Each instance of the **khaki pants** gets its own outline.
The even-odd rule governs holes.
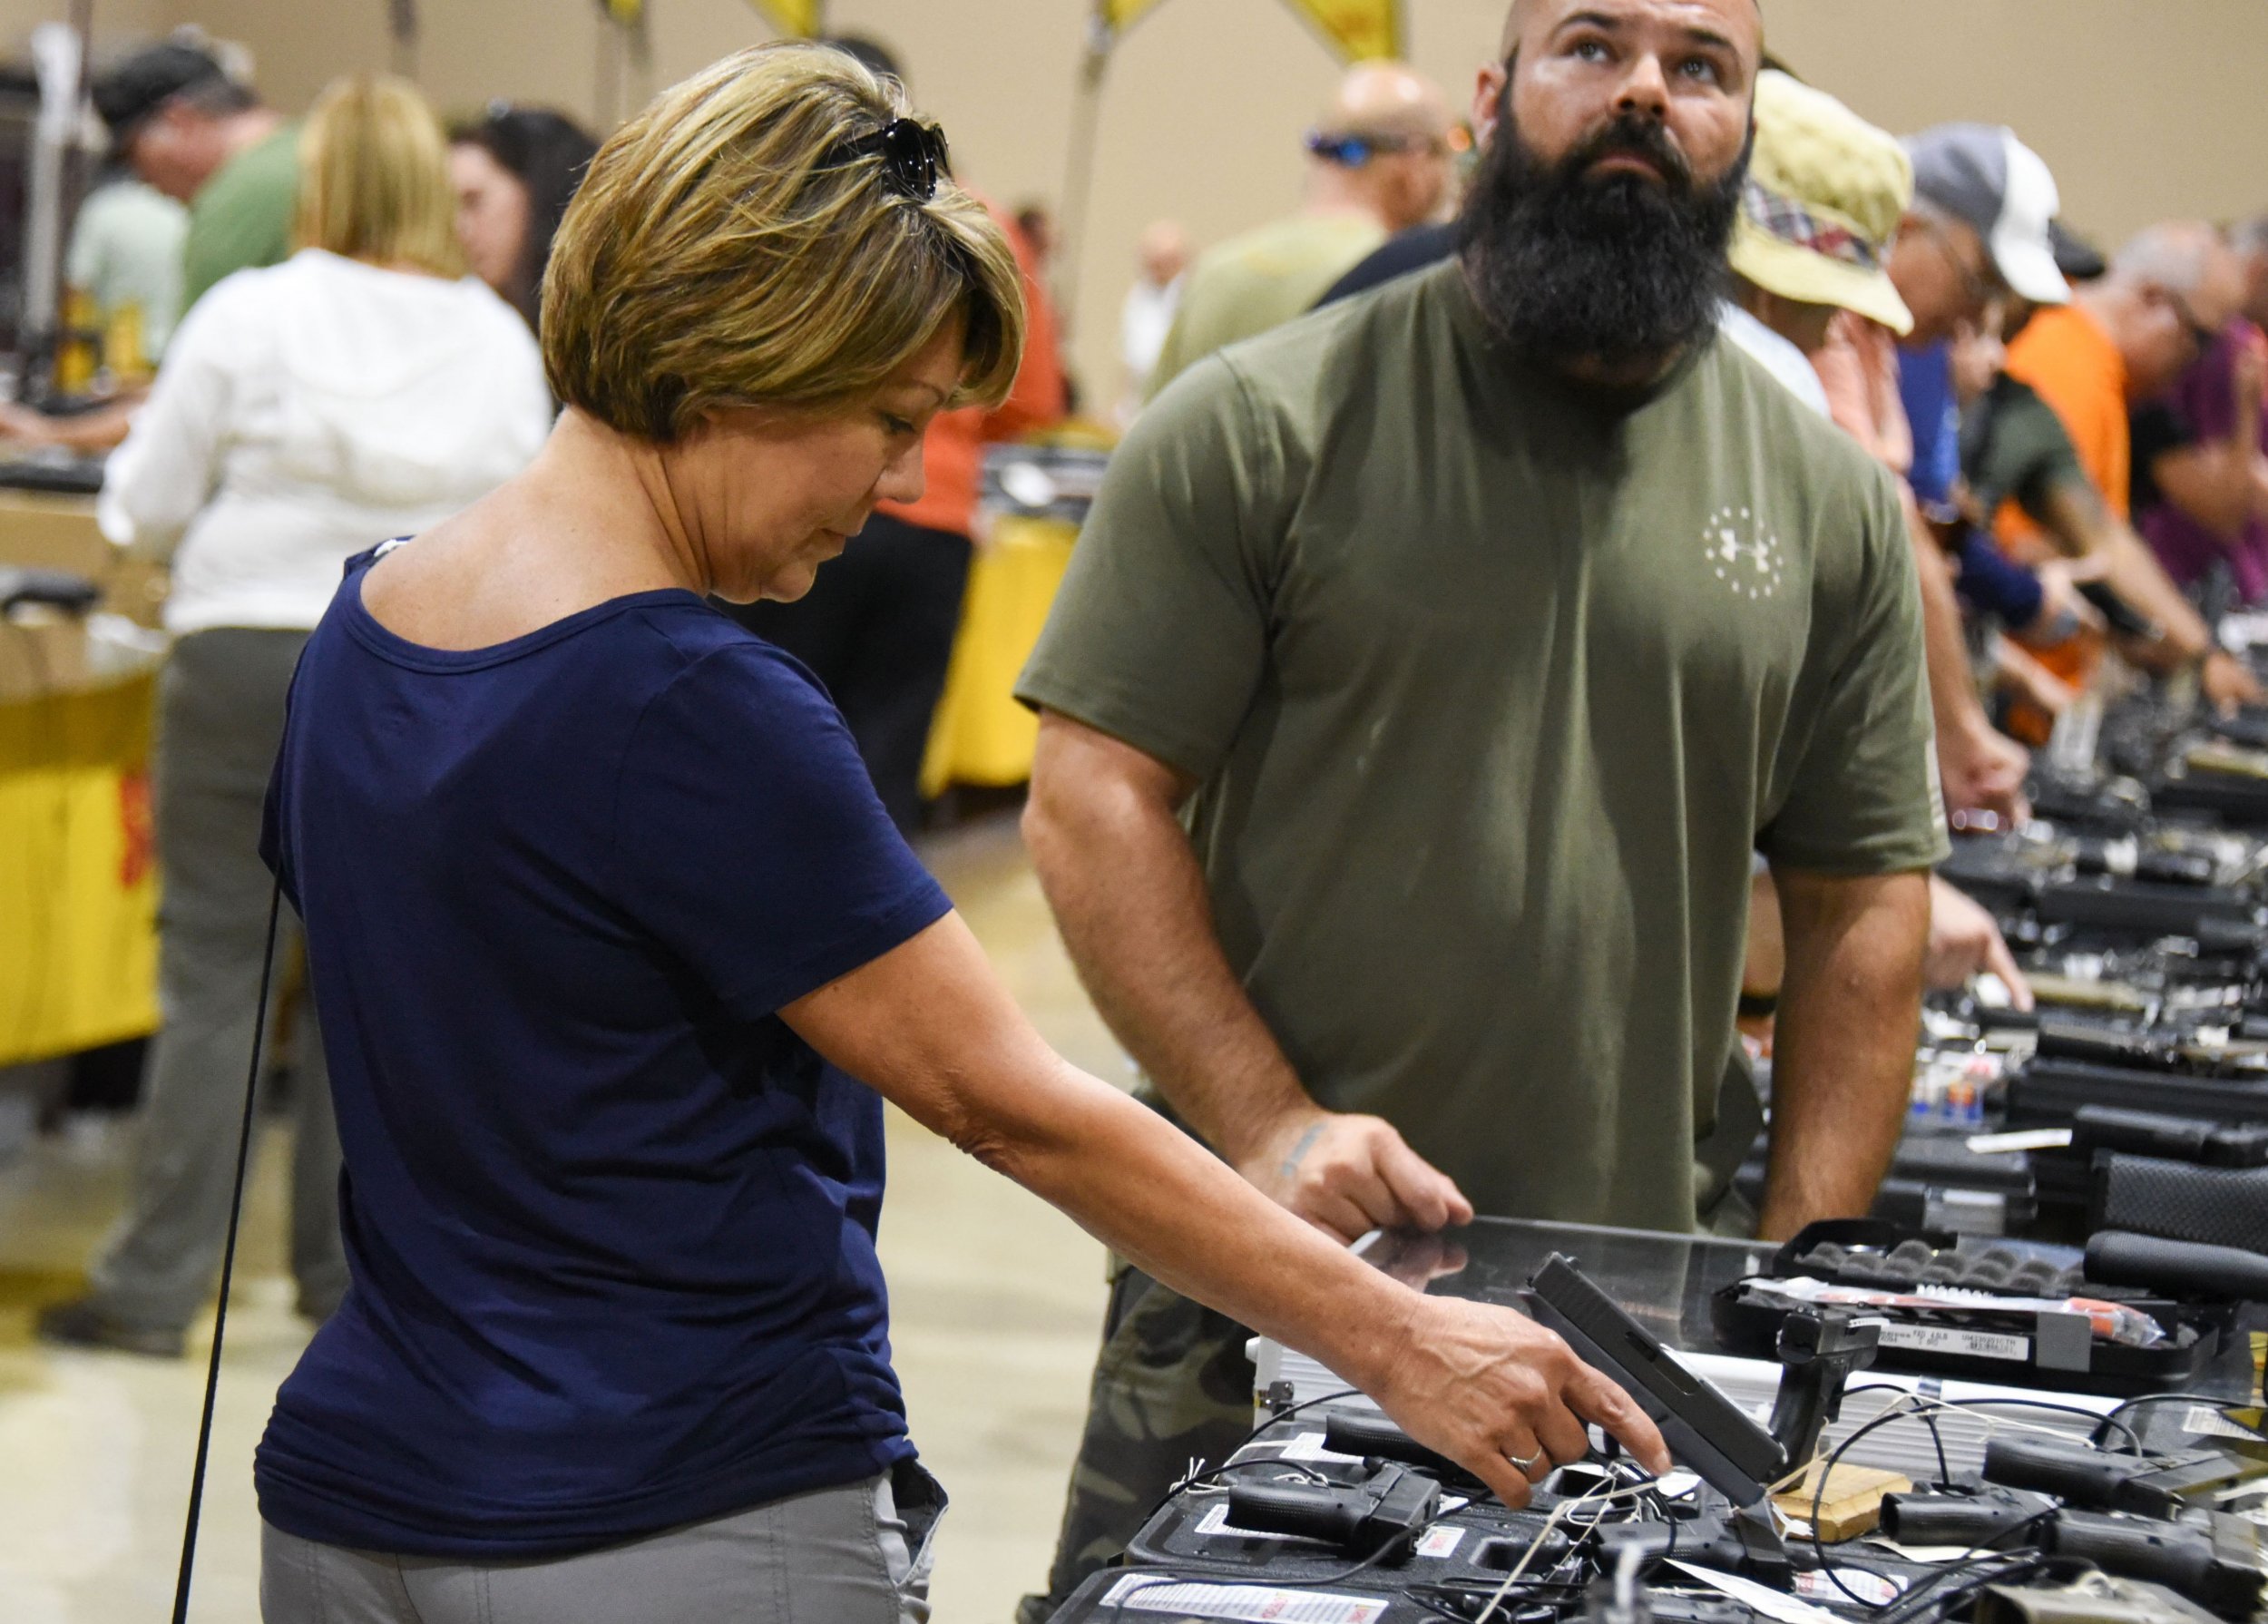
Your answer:
[[[128,1210],[90,1269],[91,1301],[119,1324],[161,1331],[183,1328],[211,1295],[225,1242],[239,1129],[250,1053],[272,878],[258,853],[266,790],[282,735],[285,695],[307,632],[224,629],[188,635],[176,645],[160,680],[153,812],[162,881],[159,975],[161,1029],[149,1048],[139,1153]],[[347,1288],[337,1202],[340,1157],[326,1062],[310,997],[299,1003],[294,1035],[294,1155],[290,1253],[301,1313],[318,1321],[329,1316]],[[297,931],[288,905],[279,931],[279,973],[290,963]]]
[[[908,1462],[890,1475],[794,1496],[601,1550],[547,1560],[486,1562],[386,1555],[319,1544],[263,1524],[260,1593],[264,1624],[927,1624],[934,1535],[945,1499],[927,1472]]]

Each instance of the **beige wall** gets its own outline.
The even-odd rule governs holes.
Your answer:
[[[2058,174],[2069,220],[2108,243],[2153,217],[2177,212],[2227,217],[2268,207],[2267,0],[1765,0],[1773,46],[1800,72],[1894,131],[1954,117],[2011,122]],[[1117,48],[1103,91],[1075,357],[1095,395],[1115,388],[1115,311],[1129,279],[1133,240],[1147,220],[1173,215],[1205,243],[1293,205],[1300,179],[1296,139],[1330,85],[1335,64],[1280,0],[1164,0]],[[1086,0],[830,0],[831,24],[875,34],[901,53],[919,101],[947,125],[963,174],[1004,201],[1061,196]],[[445,109],[468,109],[493,96],[555,103],[588,117],[621,93],[628,101],[769,31],[746,0],[650,0],[651,70],[602,75],[596,0],[418,0],[425,24],[419,76]],[[297,109],[335,72],[386,64],[386,0],[96,0],[98,32],[112,40],[191,21],[252,46],[270,100]],[[1464,98],[1474,69],[1494,48],[1503,0],[1404,0],[1414,60]],[[64,0],[0,0],[0,41],[64,11]]]

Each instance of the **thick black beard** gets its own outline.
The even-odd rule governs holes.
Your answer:
[[[1710,332],[1728,281],[1726,256],[1748,162],[1748,151],[1714,184],[1699,185],[1656,122],[1622,118],[1552,164],[1536,156],[1510,121],[1508,104],[1457,221],[1458,249],[1474,297],[1493,326],[1521,353],[1557,369],[1581,359],[1618,369],[1671,359]],[[1602,156],[1618,152],[1644,156],[1663,172],[1661,183],[1630,172],[1586,173]]]

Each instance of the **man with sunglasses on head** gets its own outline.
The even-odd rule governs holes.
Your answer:
[[[1518,0],[1473,99],[1483,153],[1462,207],[1455,258],[1200,361],[1152,403],[1116,455],[1020,694],[1043,714],[1026,836],[1074,963],[1159,1104],[1270,1196],[1343,1239],[1381,1226],[1438,1229],[1477,1212],[1677,1231],[1754,1224],[1725,1194],[1760,1119],[1735,1036],[1753,852],[1765,853],[1781,889],[1790,969],[1780,1001],[1765,1236],[1867,1210],[1906,1115],[1929,908],[1927,871],[1947,850],[1930,763],[1931,715],[1912,559],[1892,478],[1719,331],[1728,239],[1743,194],[1763,24],[1755,0]],[[1193,1455],[1218,1463],[1250,1427],[1244,1331],[1129,1268],[1118,1277],[1051,1588],[1057,1600],[1119,1550]]]
[[[1392,234],[1438,216],[1448,198],[1452,171],[1452,122],[1446,100],[1433,82],[1400,63],[1360,63],[1343,76],[1330,103],[1305,139],[1308,161],[1305,200],[1298,212],[1216,245],[1190,267],[1174,321],[1148,380],[1151,397],[1187,367],[1227,345],[1264,332],[1306,311],[1337,279]]]

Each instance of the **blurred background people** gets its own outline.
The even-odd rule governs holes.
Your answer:
[[[251,88],[230,78],[218,58],[201,46],[178,38],[135,52],[94,80],[92,102],[111,134],[112,152],[144,185],[186,207],[175,308],[184,313],[220,279],[240,269],[276,265],[291,252],[298,183],[297,126],[260,103]],[[107,450],[123,439],[141,393],[135,390],[82,416],[51,418],[12,406],[0,410],[0,435],[88,451]]]
[[[2104,277],[2078,289],[2069,305],[2038,311],[2007,344],[2006,372],[2035,391],[2060,421],[2092,488],[2063,523],[2044,528],[2020,509],[2004,506],[1995,520],[2001,543],[2020,555],[2068,548],[2077,538],[2104,561],[2105,581],[2151,625],[2150,635],[2136,639],[2134,652],[2142,663],[2159,671],[2191,668],[2209,702],[2224,707],[2261,701],[2261,689],[2243,664],[2217,646],[2209,625],[2180,592],[2132,526],[2135,489],[2133,408],[2171,388],[2185,370],[2209,355],[2244,300],[2242,269],[2217,233],[2203,222],[2168,222],[2144,230],[2116,255]],[[2043,657],[2066,680],[2085,681],[2092,663],[2059,664],[2050,651]]]
[[[84,298],[87,315],[104,336],[104,362],[123,383],[144,382],[143,373],[160,360],[181,310],[188,212],[181,202],[161,192],[119,164],[112,166],[85,199],[73,223],[65,256],[64,280],[73,294]]]
[[[1152,396],[1188,366],[1227,344],[1265,331],[1310,309],[1339,279],[1394,233],[1436,218],[1450,201],[1452,119],[1446,100],[1432,80],[1400,63],[1364,63],[1348,71],[1305,142],[1308,159],[1305,195],[1298,212],[1214,246],[1191,265],[1172,326],[1148,380]]]
[[[480,119],[458,125],[451,131],[449,162],[457,203],[456,224],[469,269],[522,314],[532,329],[537,328],[543,277],[561,220],[597,148],[593,137],[571,119],[550,109],[493,103]]]
[[[1840,421],[1817,367],[1837,322],[1868,322],[1892,335],[1911,332],[1914,320],[1883,266],[1911,201],[1912,164],[1893,137],[1853,113],[1843,103],[1774,68],[1758,74],[1751,160],[1728,254],[1733,290],[1721,318],[1723,331],[1821,416]],[[1960,987],[1981,969],[1999,974],[2019,1007],[2030,1007],[2033,995],[1990,915],[1933,875],[1925,979],[1933,987]],[[1752,880],[1750,948],[1743,980],[1743,999],[1775,1002],[1784,973],[1777,896],[1768,871],[1761,868]],[[1873,397],[1862,380],[1861,409],[1871,419]]]
[[[934,715],[944,687],[968,577],[984,446],[1018,438],[1061,420],[1067,407],[1053,308],[1023,231],[992,200],[970,187],[1004,230],[1022,269],[1028,312],[1023,362],[1008,399],[997,408],[963,407],[939,415],[924,441],[924,493],[913,502],[880,502],[863,530],[807,593],[796,602],[726,606],[745,625],[799,659],[817,675],[844,715],[885,808],[902,832],[915,832],[921,822],[920,769]],[[904,83],[894,57],[873,40],[852,36],[829,42],[884,78]]]
[[[1725,332],[1822,415],[1834,415],[1813,358],[1827,347],[1830,328],[1840,312],[1869,318],[1897,333],[1910,330],[1912,319],[1882,263],[1911,193],[1911,166],[1892,138],[1859,117],[1839,101],[1775,69],[1757,75],[1755,142],[1729,252],[1734,288],[1722,322]]]
[[[171,41],[133,54],[95,82],[93,97],[118,151],[141,180],[191,209],[184,250],[182,308],[188,308],[221,279],[240,269],[276,264],[291,253],[298,171],[296,126],[262,103],[251,87],[230,79],[216,56],[194,44]]]
[[[298,140],[298,251],[283,263],[225,278],[188,316],[132,433],[112,458],[100,509],[104,531],[118,544],[171,558],[174,581],[164,620],[176,640],[161,684],[155,840],[165,874],[159,974],[163,1024],[150,1051],[143,1135],[129,1211],[90,1267],[90,1293],[42,1312],[39,1335],[55,1342],[173,1355],[211,1289],[228,1223],[236,1125],[260,973],[270,882],[259,855],[261,810],[294,664],[351,553],[437,521],[524,466],[549,432],[552,405],[532,334],[513,311],[464,269],[442,130],[418,92],[399,80],[355,78],[325,93]],[[337,1150],[325,1057],[309,1005],[298,1022],[291,1257],[301,1314],[318,1322],[335,1307],[346,1284],[337,1225]]]
[[[2133,504],[2139,528],[2169,573],[2185,586],[2196,586],[2224,572],[2236,602],[2255,604],[2268,599],[2268,437],[2263,436],[2263,390],[2268,384],[2268,338],[2262,329],[2268,314],[2268,217],[2241,224],[2228,240],[2242,289],[2239,314],[2218,331],[2212,343],[2166,393],[2136,406],[2132,416]]]
[[[1142,400],[1178,310],[1191,252],[1186,230],[1178,220],[1158,220],[1145,228],[1137,246],[1139,273],[1121,307],[1119,350],[1124,374],[1119,416],[1121,426],[1131,419]]]

